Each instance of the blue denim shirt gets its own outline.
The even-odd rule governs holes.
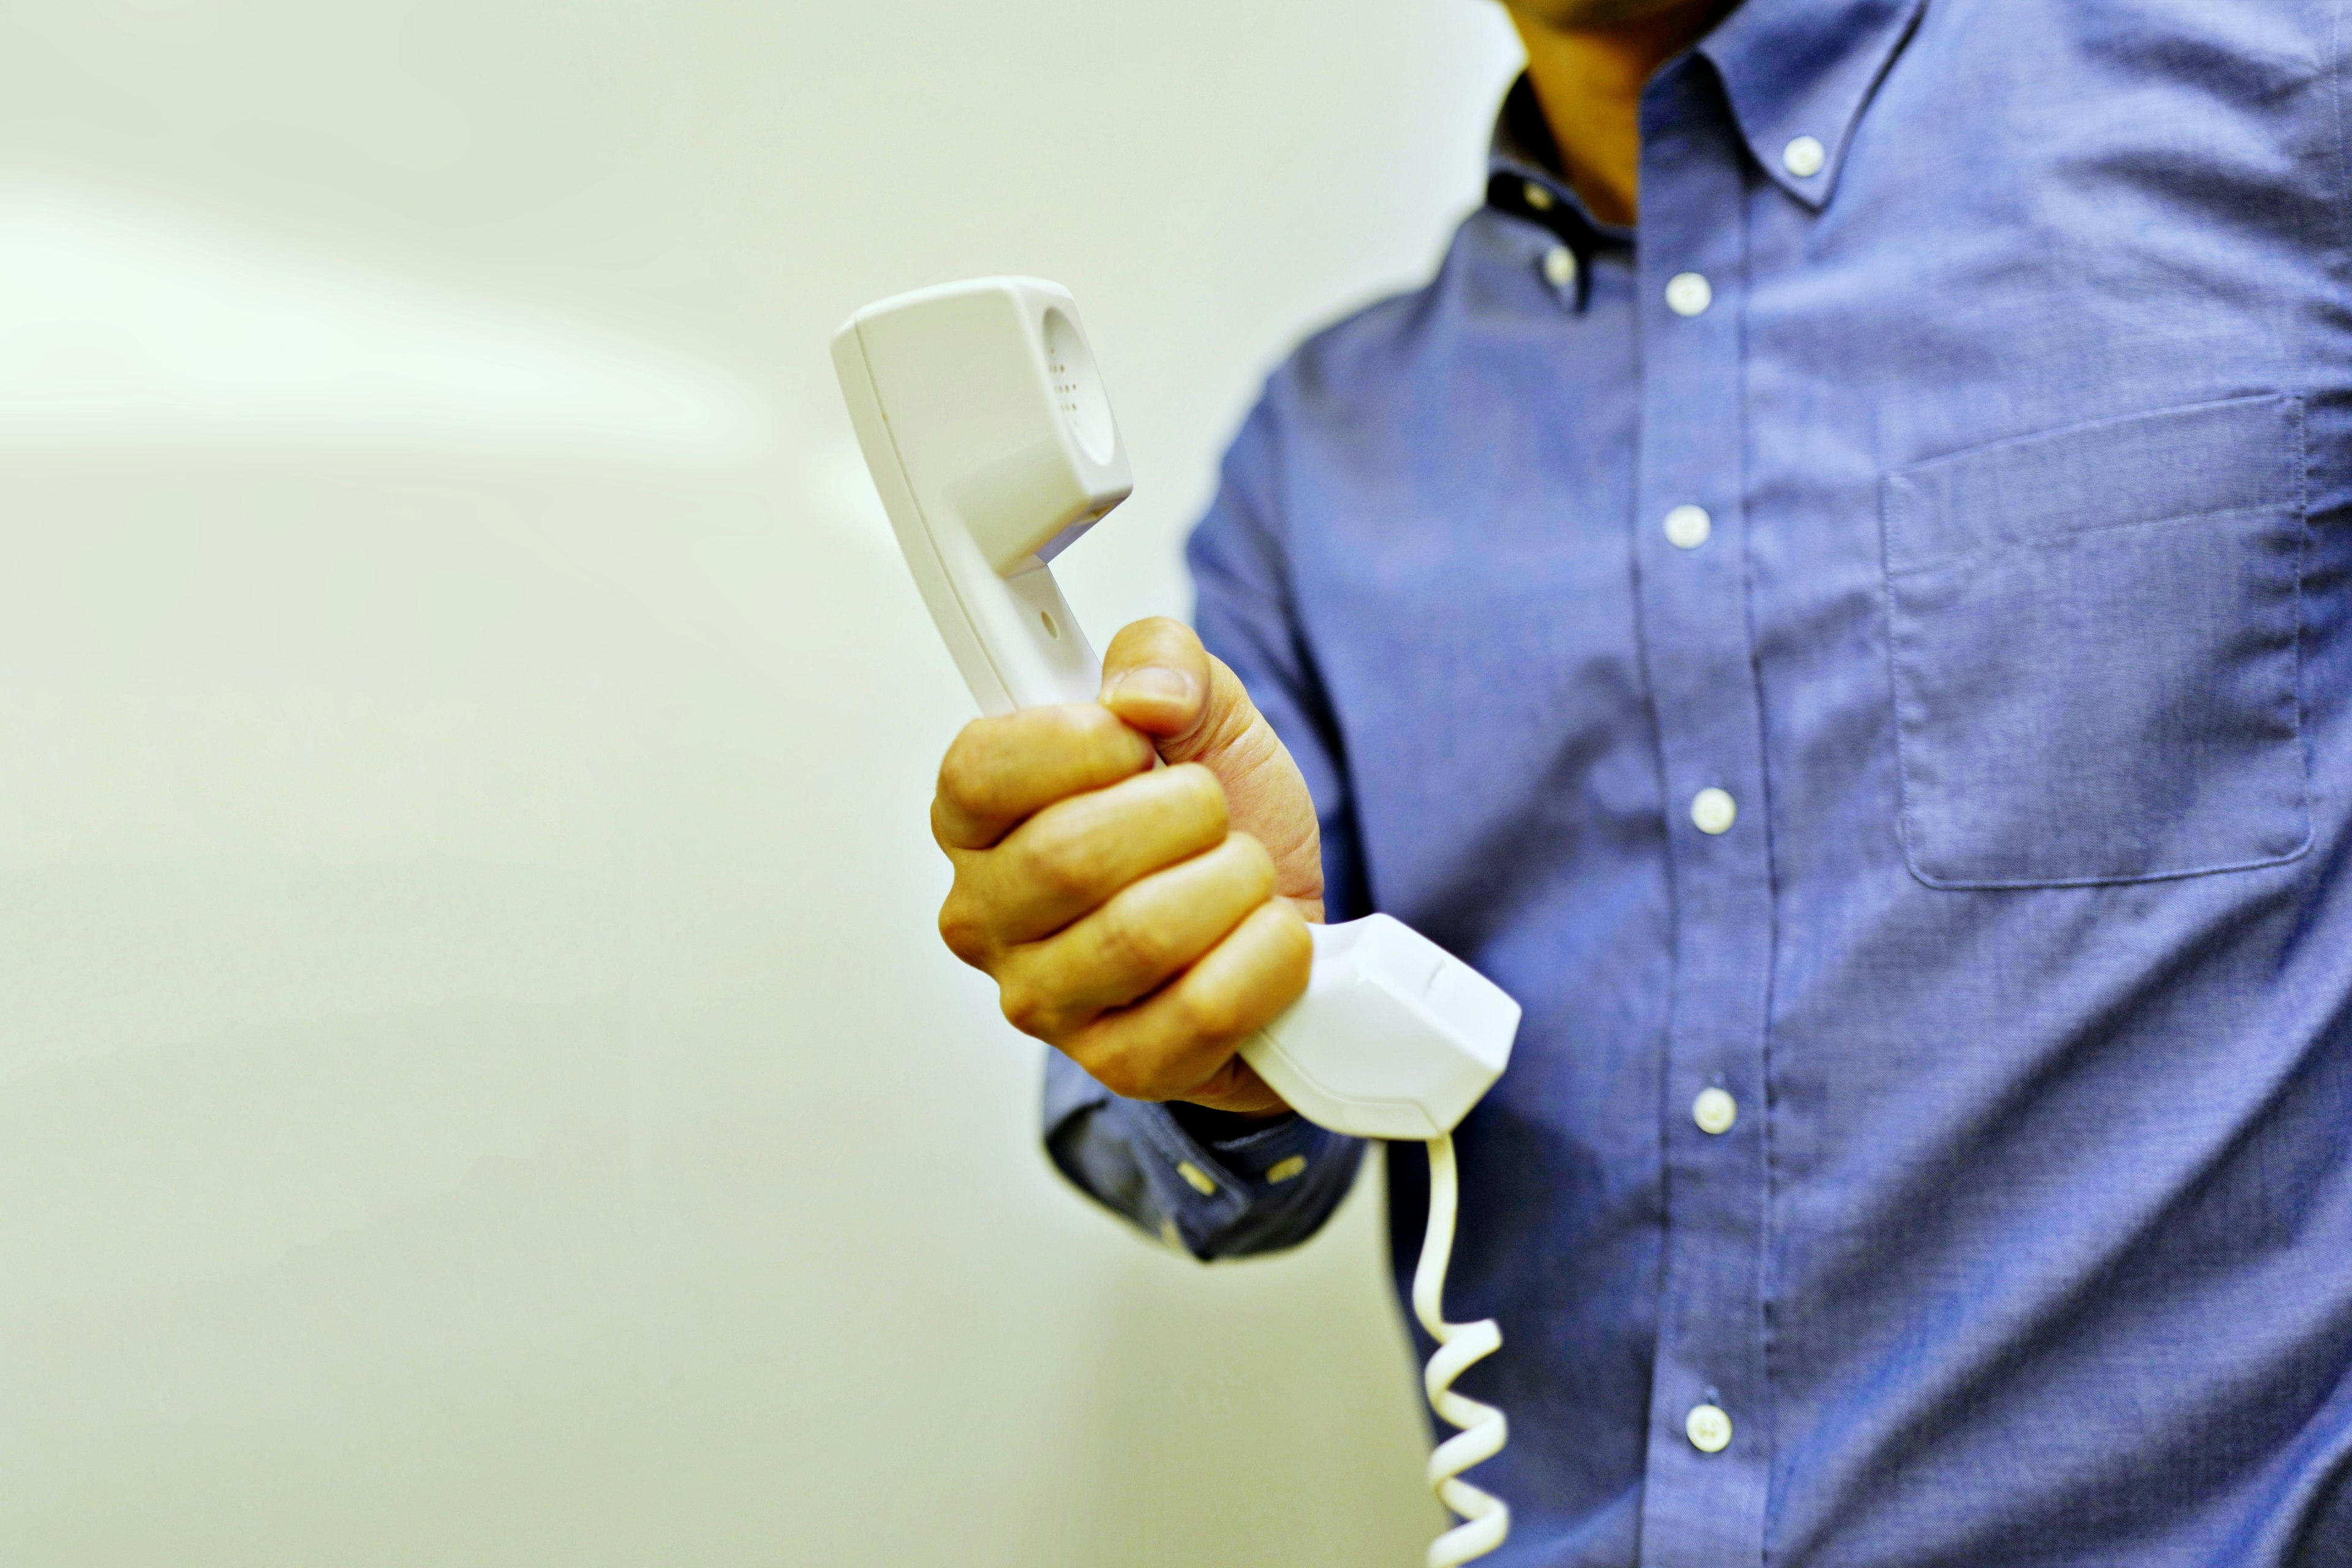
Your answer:
[[[1488,192],[1430,284],[1318,335],[1270,380],[1192,546],[1203,637],[1240,673],[1300,762],[1320,810],[1336,917],[1387,910],[1492,975],[1527,1009],[1512,1068],[1459,1132],[1465,1195],[1454,1314],[1500,1318],[1506,1349],[1462,1382],[1509,1411],[1511,1447],[1477,1475],[1516,1510],[1504,1565],[2352,1564],[2352,301],[2342,4],[2283,0],[1752,0],[1645,92],[1638,234],[1584,221],[1522,87],[1506,106]],[[1294,1121],[1224,1142],[1213,1118],[1115,1100],[1054,1062],[1045,1131],[1062,1168],[1108,1203],[1206,1258],[1297,1243],[1333,1207],[1356,1152]],[[1398,1261],[1417,1250],[1422,1162],[1391,1163]],[[1728,1413],[1729,1446],[1703,1453],[1685,1433],[1701,1403]]]

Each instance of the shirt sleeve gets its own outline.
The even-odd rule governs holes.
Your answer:
[[[1302,1243],[1320,1228],[1348,1193],[1361,1159],[1362,1144],[1290,1114],[1245,1130],[1229,1129],[1194,1108],[1127,1100],[1110,1094],[1066,1057],[1049,1048],[1045,1056],[1045,1144],[1056,1167],[1087,1195],[1175,1248],[1204,1260],[1270,1252]]]
[[[1048,1050],[1045,1087],[1044,1141],[1055,1166],[1085,1194],[1171,1246],[1205,1259],[1267,1252],[1300,1244],[1319,1229],[1345,1197],[1361,1161],[1362,1143],[1290,1115],[1263,1123],[1245,1123],[1195,1108],[1124,1100],[1106,1090],[1061,1053]],[[1357,848],[1337,734],[1291,610],[1286,552],[1278,526],[1279,445],[1271,392],[1252,414],[1225,458],[1219,493],[1189,543],[1188,553],[1199,596],[1195,625],[1208,648],[1234,669],[1300,767],[1318,810],[1329,917],[1339,921],[1361,911]]]

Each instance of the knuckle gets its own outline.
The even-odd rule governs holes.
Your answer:
[[[990,790],[993,769],[982,745],[973,740],[970,726],[942,759],[937,786],[938,800],[970,815],[982,811]]]
[[[1243,1001],[1231,988],[1218,985],[1197,984],[1182,988],[1175,998],[1181,1026],[1191,1037],[1220,1041],[1243,1031]]]
[[[1040,890],[1064,900],[1080,897],[1092,890],[1097,858],[1081,835],[1066,823],[1037,823],[1023,845],[1022,868],[1024,879]]]
[[[950,893],[939,912],[938,926],[942,940],[950,952],[961,961],[975,967],[981,966],[990,946],[986,923],[970,898],[960,889]]]
[[[1000,1006],[1005,1019],[1020,1032],[1042,1039],[1049,1039],[1054,1032],[1055,1012],[1050,1000],[1041,989],[1032,983],[1018,979],[1003,982],[1000,986]]]
[[[1155,973],[1173,962],[1169,937],[1163,924],[1133,909],[1115,905],[1102,912],[1099,934],[1100,946],[1107,961],[1122,973]]]

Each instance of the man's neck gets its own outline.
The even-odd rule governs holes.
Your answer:
[[[1505,0],[1527,51],[1530,81],[1561,157],[1563,174],[1596,220],[1630,226],[1638,214],[1641,91],[1657,67],[1696,43],[1738,0],[1687,0],[1636,20],[1605,24],[1569,25],[1544,20],[1518,0]]]

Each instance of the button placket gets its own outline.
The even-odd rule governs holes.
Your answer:
[[[1764,801],[1760,717],[1747,609],[1739,312],[1745,284],[1746,156],[1708,67],[1686,62],[1654,82],[1645,108],[1639,298],[1643,378],[1639,482],[1638,576],[1644,658],[1675,829],[1666,836],[1675,907],[1675,962],[1664,1067],[1668,1082],[1760,1084],[1772,919],[1767,835],[1748,823]],[[1763,1137],[1727,1137],[1739,1108],[1720,1087],[1675,1107],[1664,1138],[1666,1226],[1641,1535],[1644,1568],[1697,1568],[1760,1562],[1769,1428],[1762,1337]]]

